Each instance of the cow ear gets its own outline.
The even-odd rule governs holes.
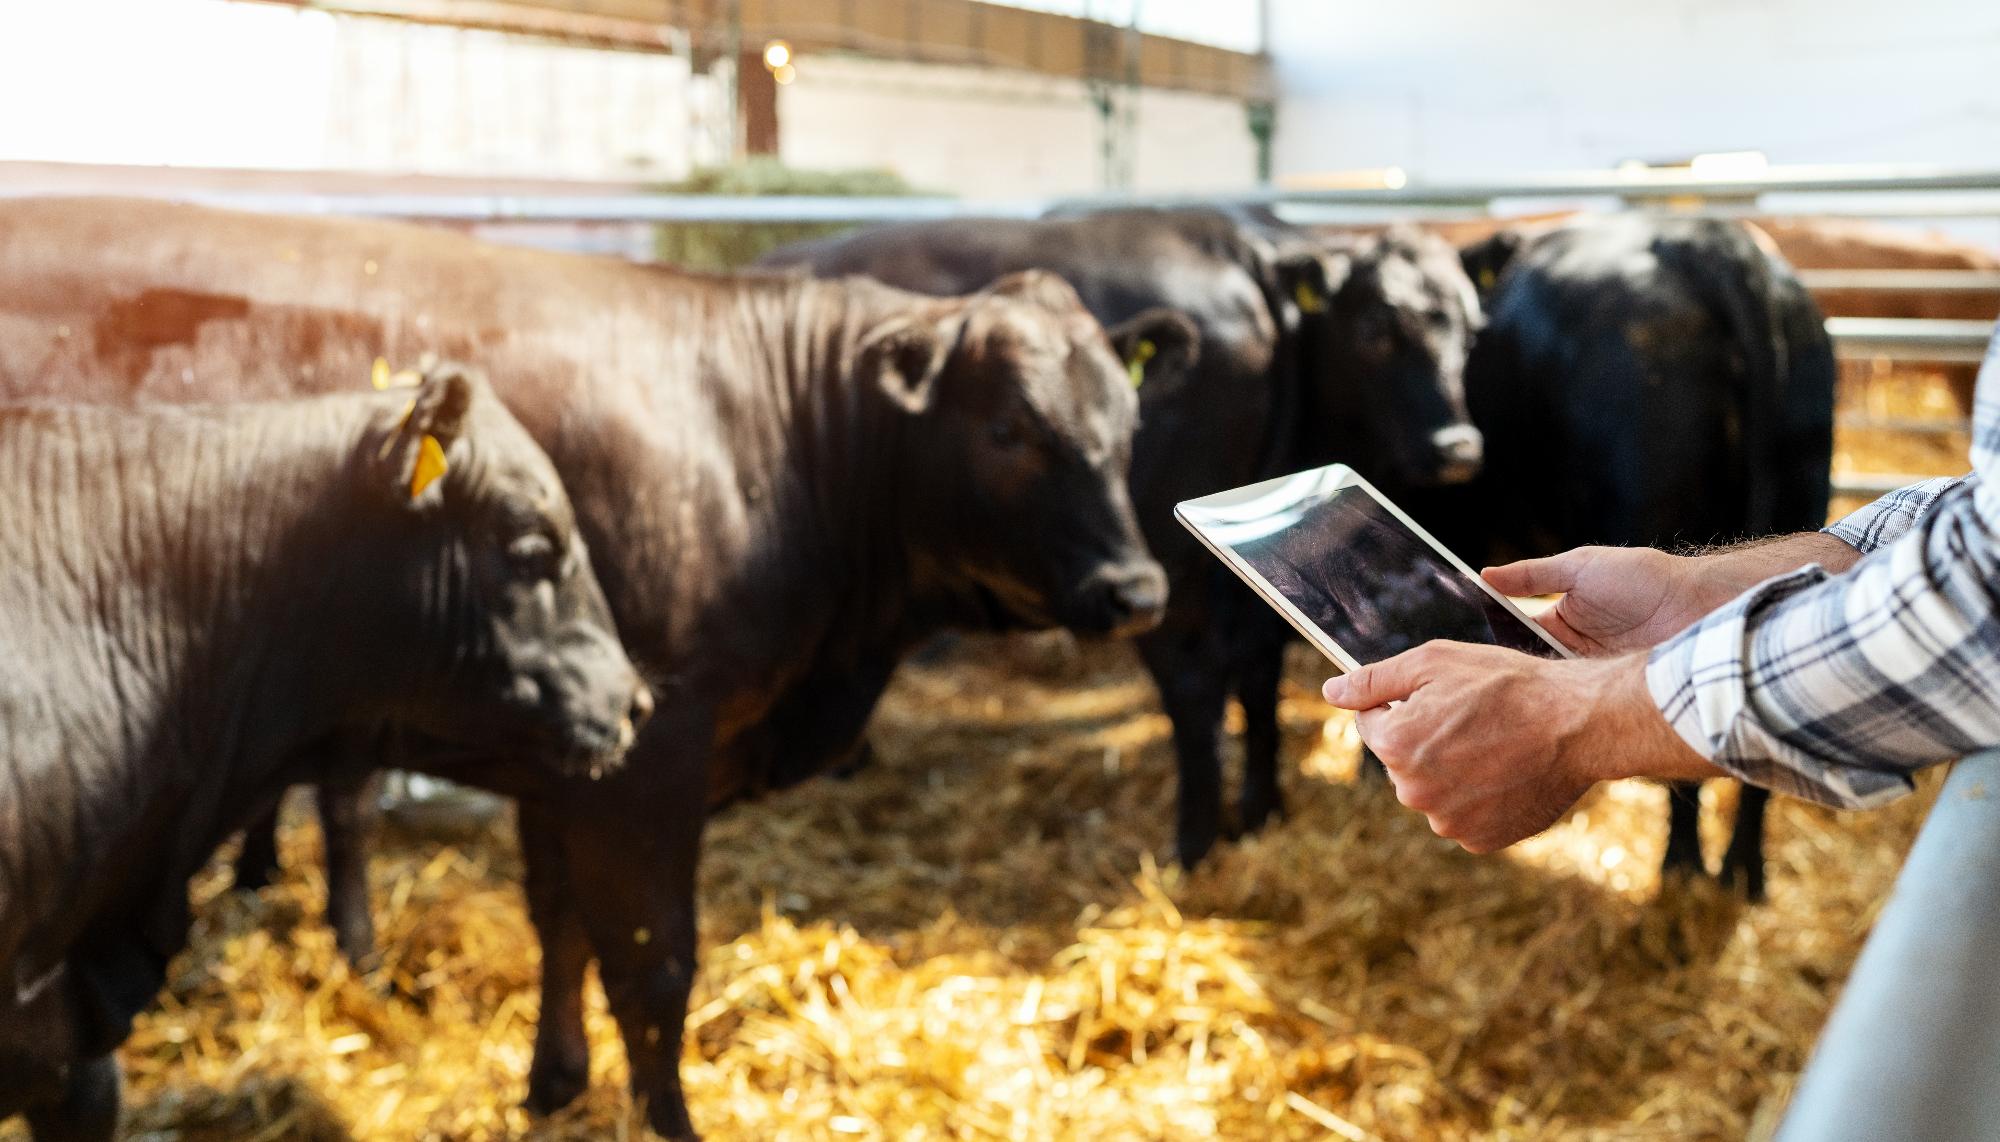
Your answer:
[[[416,387],[409,406],[384,447],[383,455],[390,493],[400,501],[415,505],[434,503],[443,495],[438,485],[450,470],[449,454],[469,429],[473,399],[480,383],[465,367],[446,363],[428,369]]]
[[[1113,348],[1125,365],[1133,387],[1148,397],[1178,386],[1199,360],[1201,338],[1195,323],[1181,311],[1157,306],[1146,310],[1106,330]]]
[[[1482,240],[1461,247],[1459,253],[1462,267],[1480,295],[1484,296],[1491,293],[1522,246],[1524,236],[1517,230],[1503,229]]]
[[[905,413],[916,415],[928,410],[935,385],[948,357],[950,344],[946,329],[937,323],[909,316],[888,321],[865,336],[856,355],[855,375],[861,384],[874,385]]]
[[[1288,254],[1278,259],[1276,266],[1277,278],[1288,309],[1295,315],[1297,320],[1325,312],[1345,281],[1352,258],[1344,252],[1326,253],[1315,251]]]

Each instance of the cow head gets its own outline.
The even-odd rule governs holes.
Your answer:
[[[1467,419],[1463,380],[1471,338],[1483,320],[1478,298],[1453,249],[1440,238],[1400,226],[1381,234],[1329,242],[1321,257],[1327,286],[1322,297],[1300,290],[1300,360],[1318,413],[1309,432],[1327,425],[1353,426],[1337,444],[1342,457],[1394,484],[1424,486],[1463,482],[1476,474],[1482,458],[1482,437]]]
[[[1461,264],[1468,278],[1474,285],[1483,304],[1491,299],[1507,269],[1526,242],[1526,234],[1520,228],[1508,227],[1496,231],[1488,237],[1461,247],[1459,253]]]
[[[998,628],[1063,626],[1083,633],[1125,635],[1151,628],[1163,614],[1167,581],[1139,534],[1126,483],[1140,388],[1171,382],[1193,350],[1192,327],[1174,316],[1154,314],[1121,331],[1132,355],[1123,360],[1072,289],[1054,274],[1011,274],[969,298],[909,300],[904,312],[864,334],[856,354],[856,379],[886,401],[900,425],[897,486],[906,548],[920,595],[947,597],[961,617],[968,605],[981,624]],[[1151,338],[1152,354],[1137,348]]]
[[[431,653],[411,657],[389,699],[388,717],[442,753],[530,755],[566,773],[596,773],[619,759],[652,709],[652,698],[624,652],[562,484],[548,458],[484,383],[457,367],[432,370],[415,388],[405,413],[398,416],[392,399],[364,450],[371,495],[387,499],[391,551],[424,551],[421,561],[403,560],[376,612],[379,622],[412,624],[414,638]]]

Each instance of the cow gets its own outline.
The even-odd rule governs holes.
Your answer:
[[[966,297],[927,298],[866,281],[811,282],[779,275],[703,275],[589,257],[489,246],[455,234],[378,222],[251,215],[169,204],[99,200],[20,200],[0,204],[0,392],[34,390],[99,401],[271,395],[340,386],[381,358],[389,371],[428,352],[476,361],[564,478],[624,645],[655,685],[658,708],[616,775],[553,785],[518,800],[528,905],[543,946],[543,999],[526,1102],[542,1112],[568,1104],[589,1081],[580,990],[593,956],[627,1049],[633,1091],[662,1135],[693,1138],[678,1073],[683,1021],[696,966],[695,876],[707,811],[805,775],[792,747],[845,757],[861,732],[841,694],[884,678],[907,648],[943,629],[1067,628],[1107,636],[1135,633],[1159,621],[1167,582],[1138,532],[1125,482],[1138,399],[1114,347],[1068,286],[1050,274],[1011,274]]]
[[[1147,539],[1168,569],[1171,600],[1165,622],[1138,644],[1173,726],[1179,776],[1175,852],[1191,868],[1225,835],[1219,746],[1227,700],[1236,695],[1245,715],[1244,767],[1235,826],[1253,832],[1284,809],[1278,770],[1278,689],[1289,628],[1172,520],[1172,506],[1181,500],[1334,461],[1344,461],[1392,489],[1458,482],[1478,468],[1481,439],[1467,422],[1460,381],[1469,339],[1481,319],[1477,301],[1450,246],[1406,228],[1331,242],[1318,240],[1262,211],[1138,209],[1100,211],[1036,220],[965,220],[883,226],[775,251],[762,264],[803,267],[818,275],[863,273],[897,286],[941,295],[976,288],[1002,274],[1032,268],[1055,271],[1072,284],[1096,317],[1112,330],[1162,307],[1185,315],[1198,335],[1187,380],[1144,395],[1131,484]]]
[[[1705,219],[1617,215],[1501,233],[1465,249],[1468,270],[1490,289],[1488,323],[1473,350],[1465,381],[1472,417],[1486,439],[1486,468],[1470,486],[1412,501],[1411,512],[1464,557],[1489,562],[1551,553],[1586,544],[1688,546],[1818,528],[1826,521],[1830,492],[1835,364],[1820,312],[1790,270],[1739,223]],[[1745,787],[1720,876],[1754,899],[1764,895],[1763,791]],[[1697,786],[1673,785],[1665,869],[1701,871]]]
[[[445,368],[410,393],[362,393],[272,403],[141,410],[34,403],[0,408],[0,863],[0,1119],[25,1111],[35,1139],[110,1140],[121,1115],[116,1047],[165,980],[167,962],[186,943],[188,883],[226,833],[287,782],[310,775],[330,742],[388,732],[417,742],[402,757],[457,774],[480,762],[521,769],[525,782],[604,772],[632,742],[652,700],[621,648],[562,485],[547,458],[481,383]]]

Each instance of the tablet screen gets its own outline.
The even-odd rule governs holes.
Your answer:
[[[1545,658],[1562,654],[1517,614],[1451,562],[1344,469],[1336,466],[1267,482],[1182,505],[1183,517],[1213,542],[1229,548],[1350,655],[1363,664],[1384,659],[1436,638],[1500,645]]]

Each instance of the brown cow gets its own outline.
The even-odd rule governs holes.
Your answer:
[[[1137,400],[1113,345],[1066,285],[1049,274],[1015,274],[968,298],[924,298],[868,282],[693,275],[597,259],[493,247],[441,232],[365,222],[262,217],[142,202],[34,200],[0,204],[0,395],[36,392],[107,401],[261,395],[351,387],[379,356],[400,364],[434,352],[477,360],[567,483],[625,645],[656,685],[660,705],[620,774],[522,799],[529,908],[543,940],[545,993],[528,1098],[541,1110],[566,1104],[588,1081],[580,989],[593,953],[653,1127],[672,1137],[692,1137],[676,1067],[695,954],[695,870],[706,809],[798,772],[780,752],[837,756],[861,734],[844,691],[875,688],[912,643],[945,626],[1135,632],[1158,621],[1165,579],[1142,545],[1125,485]]]

